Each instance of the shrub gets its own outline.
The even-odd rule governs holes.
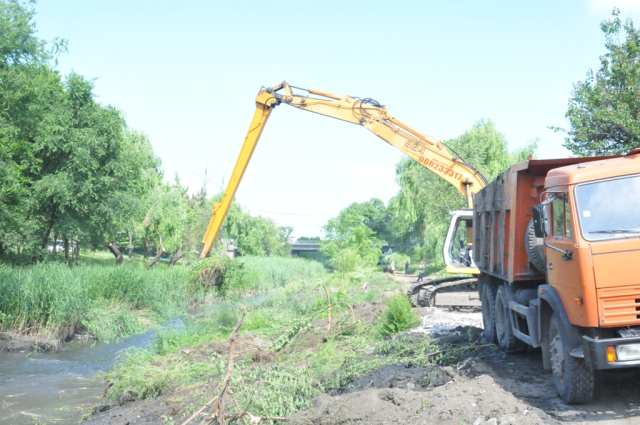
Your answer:
[[[380,332],[382,336],[386,336],[406,330],[419,325],[421,322],[419,317],[413,310],[409,301],[404,295],[397,294],[387,300],[387,308],[380,327]]]

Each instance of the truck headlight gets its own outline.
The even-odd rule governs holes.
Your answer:
[[[640,344],[627,344],[625,345],[618,345],[616,348],[617,360],[620,361],[640,360]]]

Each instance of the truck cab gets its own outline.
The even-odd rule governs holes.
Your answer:
[[[474,260],[481,273],[479,287],[486,335],[506,351],[519,349],[526,345],[541,347],[544,366],[552,370],[558,391],[566,403],[587,403],[593,395],[595,370],[640,366],[640,148],[624,156],[531,161],[514,165],[476,195],[474,210]]]

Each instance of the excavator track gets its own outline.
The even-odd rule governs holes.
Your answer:
[[[477,283],[477,278],[459,277],[446,278],[431,280],[421,283],[416,283],[407,291],[407,295],[412,303],[412,304],[430,307],[467,308],[478,308],[481,306],[478,294],[474,287]],[[458,289],[463,291],[452,291],[452,289]]]

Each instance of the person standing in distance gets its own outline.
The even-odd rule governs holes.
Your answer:
[[[424,263],[422,260],[419,265],[419,277],[417,281],[418,282],[423,282],[424,267]]]
[[[405,265],[405,274],[408,274],[409,272],[409,260],[406,260]]]

